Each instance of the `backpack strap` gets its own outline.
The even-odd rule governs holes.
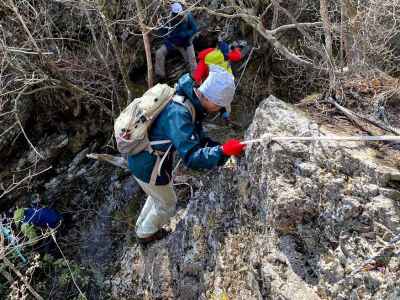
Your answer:
[[[161,140],[149,142],[148,151],[156,156],[156,161],[151,174],[149,184],[155,185],[157,177],[161,175],[161,170],[162,166],[172,147],[172,144],[170,145],[165,153],[158,151],[154,150],[151,146],[171,143],[171,140]],[[192,103],[183,97],[184,96],[176,95],[171,99],[187,108],[192,117],[192,122],[195,122],[195,109]]]
[[[164,162],[170,152],[170,151],[172,147],[172,143],[164,154],[163,152],[153,150],[152,155],[153,153],[156,157],[156,161],[151,174],[149,184],[155,185],[157,177],[161,175],[161,169]],[[167,141],[170,143],[171,143],[171,141]]]
[[[191,102],[187,100],[184,96],[178,95],[174,95],[172,99],[172,101],[176,102],[182,105],[187,108],[192,117],[192,121],[193,123],[195,122],[196,112],[195,108]]]
[[[184,96],[176,95],[175,94],[172,98],[172,101],[176,102],[182,105],[187,108],[187,109],[190,113],[192,117],[192,122],[195,122],[195,115],[196,113],[195,108],[191,102],[186,100]],[[171,140],[161,140],[157,141],[153,141],[149,142],[150,147],[155,145],[159,145],[171,143]],[[154,151],[149,149],[150,153]]]

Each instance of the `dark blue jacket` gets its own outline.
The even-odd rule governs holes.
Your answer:
[[[156,185],[164,185],[169,183],[171,179],[173,157],[172,153],[176,150],[186,166],[196,170],[207,169],[211,169],[217,166],[222,165],[226,162],[226,158],[223,154],[219,144],[209,139],[204,135],[201,122],[206,113],[199,101],[193,90],[194,82],[188,73],[179,78],[176,93],[185,97],[186,101],[191,101],[196,110],[196,119],[194,124],[192,121],[192,116],[188,109],[182,104],[172,101],[167,105],[154,122],[149,132],[149,137],[150,141],[165,140],[172,140],[172,147],[170,153],[162,166],[161,176],[157,176]],[[156,161],[156,156],[147,151],[143,151],[135,155],[128,156],[128,166],[134,176],[147,183],[150,181],[151,173]],[[153,150],[166,151],[171,144],[153,146]]]
[[[49,227],[52,228],[56,228],[60,223],[62,219],[61,215],[57,212],[54,210],[50,208],[26,208],[24,211],[24,217],[23,222],[26,223],[32,224],[38,227],[45,228]]]
[[[219,41],[218,44],[218,48],[220,49],[224,56],[225,60],[229,61],[228,57],[228,53],[229,55],[230,49],[229,44],[224,41]]]
[[[173,23],[175,22],[170,22],[171,29],[168,32],[165,41],[166,46],[169,50],[174,48],[174,46],[187,48],[191,43],[192,38],[198,30],[195,20],[191,14],[187,13],[182,21],[177,25]]]

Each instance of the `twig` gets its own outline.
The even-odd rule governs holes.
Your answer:
[[[44,298],[39,295],[33,288],[20,272],[6,257],[1,258],[3,259],[4,264],[14,272],[24,283],[27,288],[36,299],[40,300],[44,300]]]
[[[13,1],[14,0],[9,0],[12,8],[15,14],[22,25],[30,40],[36,50],[41,56],[43,59],[45,64],[48,68],[52,75],[58,79],[68,88],[87,96],[93,96],[88,92],[70,82],[62,76],[61,76],[57,66],[52,61],[48,60],[46,56],[44,56],[42,51],[41,51],[23,19]],[[111,41],[113,47],[116,53],[117,60],[124,80],[125,85],[128,91],[128,97],[130,94],[129,89],[127,84],[125,72],[122,72],[122,67],[118,53],[116,51],[117,51],[112,34],[109,32],[106,21],[104,16],[99,12],[105,24],[106,29]],[[113,113],[100,101],[95,100],[103,109],[108,115],[113,116]]]
[[[81,296],[85,299],[87,299],[87,298],[83,292],[82,292],[77,283],[75,279],[75,277],[70,267],[69,263],[59,245],[57,241],[55,236],[54,231],[51,234],[52,237],[57,247],[66,263],[68,268],[70,272],[70,274],[74,284],[78,290]]]
[[[0,134],[0,138],[15,127],[15,126],[19,124],[16,122],[14,124],[7,129],[2,133]]]
[[[119,52],[115,38],[111,31],[107,20],[103,13],[97,8],[96,8],[102,20],[109,39],[112,47],[114,51],[114,54],[124,83],[126,94],[127,100],[128,102],[131,97],[131,93],[128,82],[127,73],[122,63],[122,61],[120,57]]]
[[[31,51],[26,50],[22,49],[18,49],[9,47],[6,47],[5,50],[9,52],[25,54],[34,55],[54,55],[54,53],[52,52],[42,52],[42,53]]]
[[[17,7],[15,5],[13,0],[9,0],[10,5],[18,19],[22,25],[30,40],[33,45],[38,53],[41,55],[42,55],[42,51],[41,50],[38,46],[30,31],[27,26],[19,12]]]
[[[0,199],[15,189],[25,181],[28,179],[30,179],[39,175],[53,168],[52,167],[52,166],[49,167],[39,172],[32,175],[29,175],[24,178],[21,180],[17,182],[12,183],[1,195],[0,193]]]
[[[291,29],[296,29],[299,27],[316,27],[321,26],[324,24],[321,22],[313,22],[309,23],[303,23],[291,24],[283,25],[275,29],[269,31],[274,35],[275,35],[280,33],[284,31],[293,30]]]
[[[25,138],[31,147],[38,156],[42,159],[44,159],[44,157],[42,155],[35,147],[29,139],[24,129],[18,113],[18,103],[19,99],[28,87],[28,85],[23,88],[15,99],[14,105],[14,109],[16,121],[20,128]]]
[[[91,33],[93,40],[94,40],[95,48],[101,60],[102,61],[106,68],[108,77],[112,84],[113,90],[114,95],[117,96],[117,89],[115,81],[115,79],[113,76],[108,63],[107,62],[104,56],[99,47],[99,44],[97,38],[95,31],[94,33],[93,23],[88,10],[84,3],[82,3],[83,9],[85,13],[87,20],[88,20]],[[117,103],[119,104],[118,100]],[[112,103],[114,103],[113,100]],[[121,110],[120,107],[119,110]]]
[[[128,164],[126,159],[122,157],[118,156],[115,156],[107,154],[102,154],[90,153],[92,154],[87,154],[87,158],[103,161],[107,162],[113,165],[124,169],[128,169]]]

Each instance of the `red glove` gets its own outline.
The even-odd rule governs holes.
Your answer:
[[[232,50],[228,53],[227,57],[228,55],[228,60],[232,62],[237,62],[241,60],[242,59],[241,54],[241,52],[239,48],[236,48]]]
[[[235,139],[231,139],[226,142],[226,143],[222,145],[223,154],[226,156],[232,156],[230,155],[239,156],[245,148],[246,146],[245,144],[241,144],[239,140]]]

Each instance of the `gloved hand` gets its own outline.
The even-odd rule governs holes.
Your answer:
[[[241,144],[239,140],[235,139],[231,139],[226,142],[226,143],[222,145],[223,154],[226,156],[232,156],[230,155],[239,156],[245,148],[246,146],[245,144]]]

